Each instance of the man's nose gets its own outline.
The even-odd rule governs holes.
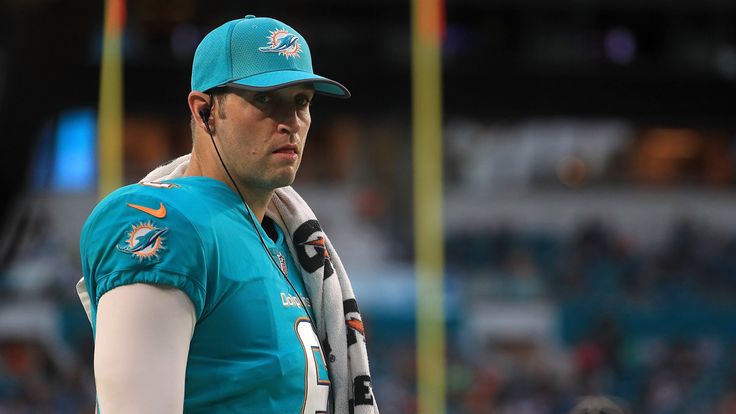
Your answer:
[[[278,124],[278,130],[280,133],[292,135],[298,132],[301,125],[301,121],[298,116],[296,108],[292,105],[283,105],[277,112],[276,117]]]

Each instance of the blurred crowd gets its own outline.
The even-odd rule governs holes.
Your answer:
[[[736,368],[733,356],[736,313],[731,299],[735,293],[736,237],[683,220],[672,229],[670,237],[664,245],[646,248],[636,245],[600,221],[582,225],[574,235],[525,234],[503,227],[450,234],[447,240],[448,273],[484,292],[477,301],[550,301],[559,309],[558,332],[563,363],[555,360],[560,357],[532,341],[500,346],[489,343],[475,353],[448,354],[449,412],[461,413],[560,414],[569,412],[577,399],[585,395],[609,395],[620,399],[633,413],[650,414],[736,413]]]
[[[600,221],[593,221],[580,226],[575,234],[568,237],[540,232],[523,234],[501,225],[496,228],[482,228],[472,231],[467,229],[449,234],[446,243],[449,270],[470,277],[486,277],[502,286],[504,295],[519,298],[547,297],[562,301],[586,298],[621,303],[662,302],[686,296],[691,300],[702,300],[728,303],[736,292],[736,235],[728,234],[684,219],[672,226],[668,239],[661,246],[640,246]]]
[[[572,235],[530,234],[503,227],[451,233],[446,240],[448,277],[475,291],[465,293],[476,301],[546,302],[558,309],[556,336],[558,354],[532,340],[501,344],[488,341],[474,347],[465,346],[459,329],[449,329],[447,361],[448,414],[568,414],[582,395],[603,395],[618,399],[635,414],[736,413],[736,361],[732,358],[736,309],[729,300],[736,292],[736,237],[685,221],[673,228],[668,242],[658,247],[639,247],[601,222],[587,223]],[[92,342],[89,325],[72,288],[79,275],[76,252],[65,250],[50,237],[29,237],[25,245],[3,269],[0,286],[0,413],[89,413],[93,411]],[[371,349],[376,390],[384,414],[416,412],[414,346],[412,333],[390,343],[373,342]],[[13,312],[25,315],[22,323],[11,323]]]
[[[81,275],[78,253],[48,231],[49,223],[40,215],[36,216],[31,209],[24,209],[23,218],[16,221],[14,227],[7,229],[13,242],[12,252],[4,251],[4,262],[0,264],[0,414],[62,414],[93,413],[95,405],[92,357],[93,347],[91,328],[77,297],[74,286]]]

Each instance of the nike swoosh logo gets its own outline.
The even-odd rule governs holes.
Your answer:
[[[133,208],[151,215],[157,218],[162,219],[166,217],[166,209],[162,202],[157,210],[155,209],[135,204],[127,203],[127,206]]]

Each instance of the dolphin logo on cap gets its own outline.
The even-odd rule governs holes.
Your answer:
[[[271,31],[269,36],[267,36],[268,41],[268,45],[263,47],[259,47],[259,52],[270,53],[276,53],[288,57],[299,57],[299,53],[301,52],[301,46],[299,37],[283,29]]]

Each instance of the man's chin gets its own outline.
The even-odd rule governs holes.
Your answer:
[[[274,189],[276,188],[280,188],[285,187],[291,185],[294,181],[296,176],[295,172],[294,174],[286,174],[282,176],[276,177],[272,180],[272,184]]]
[[[274,171],[267,175],[258,178],[254,180],[244,180],[244,182],[248,182],[255,187],[264,190],[272,190],[290,185],[295,181],[296,173],[296,169],[292,168],[281,168],[281,169]]]

